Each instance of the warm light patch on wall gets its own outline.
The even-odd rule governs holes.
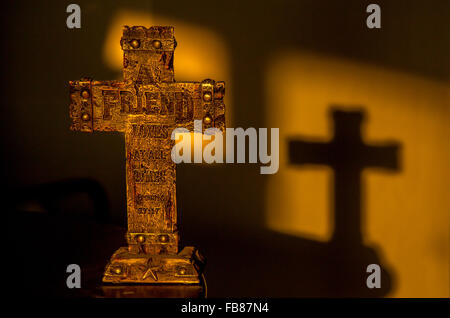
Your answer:
[[[267,127],[280,127],[280,169],[278,174],[268,177],[266,222],[270,228],[282,232],[327,242],[333,230],[332,173],[330,168],[319,166],[295,166],[288,162],[287,139],[301,135],[326,142],[332,138],[332,123],[329,113],[330,105],[339,105],[342,110],[362,105],[368,115],[362,130],[363,143],[371,144],[395,140],[401,145],[400,160],[400,170],[395,173],[369,169],[364,171],[362,178],[364,188],[362,230],[365,245],[380,247],[383,262],[392,266],[397,284],[389,296],[404,297],[449,297],[450,239],[450,201],[449,190],[450,132],[449,83],[441,82],[340,59],[319,56],[302,52],[284,52],[270,58],[266,75]]]
[[[121,72],[123,65],[123,52],[120,46],[120,39],[122,35],[123,25],[131,26],[140,25],[148,27],[156,25],[170,26],[174,26],[175,30],[175,37],[178,44],[175,50],[174,65],[175,75],[176,81],[201,81],[208,78],[226,82],[226,93],[224,99],[227,109],[226,118],[227,126],[230,126],[232,114],[230,102],[232,100],[231,95],[232,90],[231,86],[229,64],[229,55],[227,47],[224,41],[219,35],[205,27],[185,22],[180,20],[153,14],[130,10],[120,10],[113,18],[104,45],[103,56],[105,63],[111,68]]]

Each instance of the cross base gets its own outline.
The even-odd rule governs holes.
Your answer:
[[[138,254],[130,252],[127,247],[120,247],[112,256],[109,263],[106,265],[105,272],[103,276],[103,282],[107,283],[124,284],[136,283],[139,284],[200,284],[202,272],[205,264],[205,260],[198,250],[193,247],[185,247],[182,251],[177,254],[150,254],[140,253]]]

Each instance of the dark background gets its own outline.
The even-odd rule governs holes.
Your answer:
[[[177,18],[209,28],[220,34],[230,48],[233,89],[233,127],[266,127],[264,122],[263,65],[277,47],[300,48],[407,72],[438,80],[448,80],[449,42],[448,26],[450,7],[449,1],[376,1],[382,8],[382,30],[369,30],[365,25],[367,1],[141,1],[76,1],[82,7],[82,29],[70,30],[65,26],[67,1],[16,2],[2,9],[2,111],[3,183],[6,187],[5,202],[12,204],[8,227],[12,248],[20,257],[17,273],[27,267],[31,259],[43,273],[40,282],[47,285],[44,293],[55,294],[54,287],[64,281],[66,264],[107,260],[111,252],[120,245],[120,230],[105,230],[104,223],[126,227],[124,140],[119,133],[77,134],[69,130],[68,101],[68,81],[87,76],[97,79],[115,79],[118,75],[103,65],[101,52],[110,20],[116,10],[124,8],[147,11]],[[364,285],[366,274],[358,269],[364,264],[378,261],[376,250],[357,245],[350,247],[332,243],[326,244],[274,233],[266,229],[263,218],[265,177],[259,174],[259,167],[255,165],[180,165],[177,169],[177,193],[182,245],[198,245],[208,258],[207,277],[210,296],[383,296],[395,285],[395,273],[387,271],[382,290],[368,290]]]

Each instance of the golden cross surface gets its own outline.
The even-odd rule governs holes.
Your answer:
[[[193,130],[195,120],[202,120],[204,129],[215,127],[223,131],[225,127],[224,82],[217,82],[208,79],[201,82],[175,82],[173,65],[174,51],[176,44],[173,27],[159,27],[125,26],[120,43],[124,53],[123,81],[97,81],[85,78],[77,81],[70,81],[70,116],[72,120],[71,130],[87,132],[100,131],[116,131],[125,133],[126,159],[127,213],[128,226],[127,237],[128,247],[119,249],[112,257],[106,268],[103,281],[115,283],[198,283],[203,260],[197,250],[191,247],[178,251],[179,237],[177,229],[176,188],[176,167],[171,158],[171,151],[175,141],[171,139],[172,130],[179,127]]]

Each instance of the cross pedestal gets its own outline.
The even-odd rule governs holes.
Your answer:
[[[120,43],[124,53],[124,81],[98,81],[87,79],[70,82],[70,116],[72,120],[71,129],[84,132],[101,131],[115,131],[125,133],[126,161],[127,210],[128,229],[126,237],[129,246],[119,248],[113,255],[105,270],[102,282],[119,283],[167,283],[198,284],[206,260],[195,247],[186,247],[179,252],[179,237],[177,227],[176,188],[176,165],[171,159],[171,150],[174,144],[171,135],[174,128],[183,127],[193,131],[194,120],[203,120],[203,129],[215,127],[223,131],[225,126],[224,83],[207,80],[200,82],[175,82],[173,65],[174,51],[176,44],[173,27],[159,27],[125,26]]]

